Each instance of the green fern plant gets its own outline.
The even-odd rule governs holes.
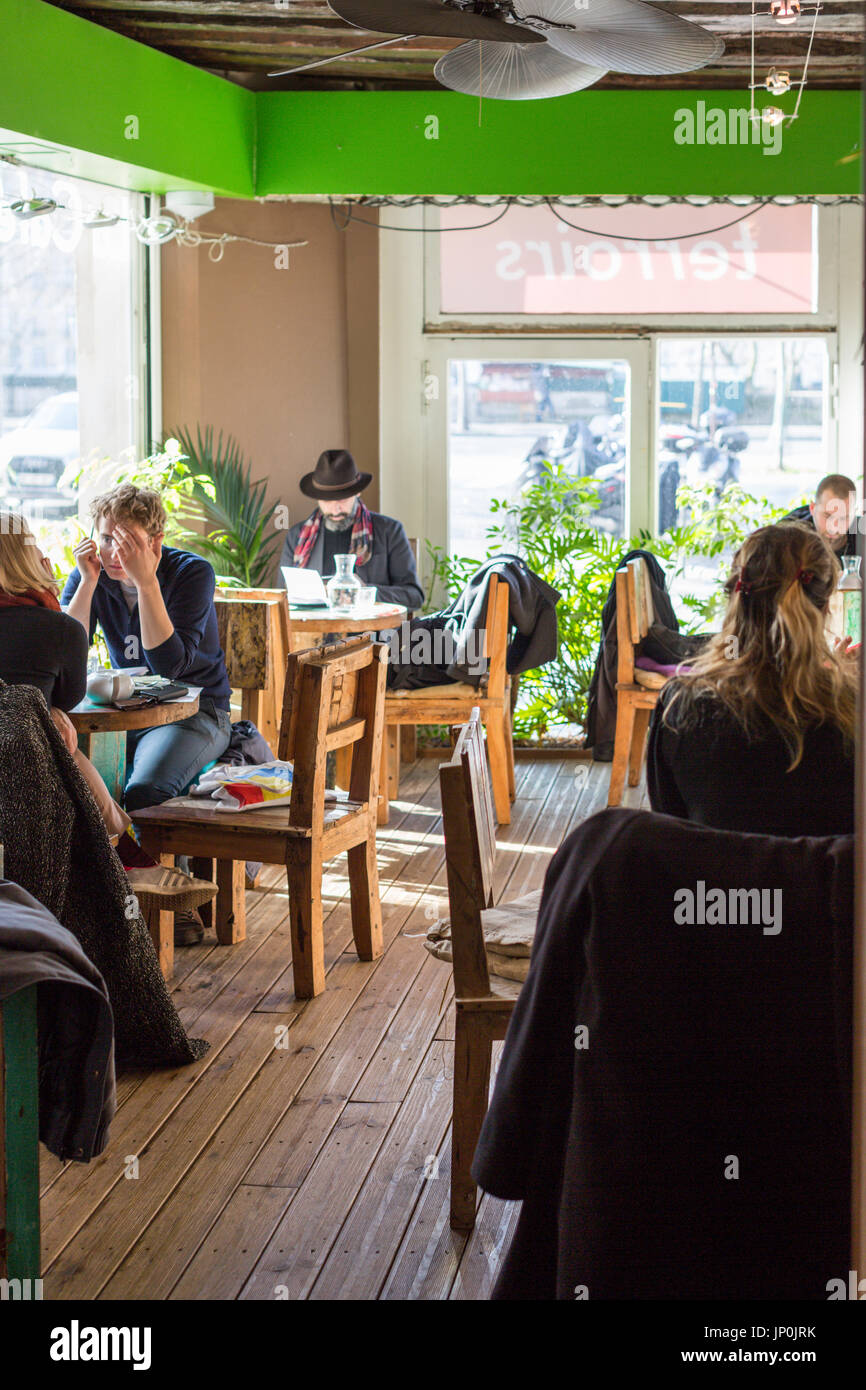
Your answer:
[[[266,501],[266,480],[251,481],[251,468],[234,438],[220,432],[215,441],[213,428],[196,426],[195,437],[190,429],[180,428],[170,433],[178,441],[196,479],[188,495],[192,504],[184,519],[189,522],[204,521],[205,534],[193,529],[187,530],[183,538],[188,546],[212,562],[221,586],[259,588],[268,582],[274,562],[274,552],[281,539],[278,533],[266,534],[272,511]]]

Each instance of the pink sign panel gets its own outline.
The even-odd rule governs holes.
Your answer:
[[[442,314],[619,315],[694,313],[810,313],[814,311],[813,208],[807,205],[761,207],[756,211],[727,203],[701,207],[678,204],[656,208],[632,204],[617,208],[557,208],[564,222],[548,206],[513,207],[495,224],[481,230],[449,231],[440,237],[441,309]],[[441,228],[469,227],[496,215],[496,210],[472,204],[440,209]]]

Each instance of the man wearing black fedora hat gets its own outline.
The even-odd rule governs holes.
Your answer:
[[[281,566],[311,567],[327,580],[336,572],[335,555],[352,553],[356,556],[355,572],[363,584],[375,586],[377,601],[403,605],[411,611],[420,608],[424,597],[405,530],[398,520],[367,510],[359,495],[372,479],[371,473],[359,472],[350,453],[342,449],[330,449],[321,454],[313,471],[302,478],[299,485],[302,492],[319,503],[308,519],[288,530],[280,562]]]

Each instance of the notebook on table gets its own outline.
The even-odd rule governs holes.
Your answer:
[[[317,570],[286,566],[282,566],[281,570],[284,580],[290,606],[305,608],[328,607],[328,599],[322,577]]]

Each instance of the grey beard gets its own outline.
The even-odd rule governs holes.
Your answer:
[[[354,526],[355,518],[354,512],[345,518],[339,519],[322,515],[323,522],[326,529],[332,532],[344,532],[351,529]]]

